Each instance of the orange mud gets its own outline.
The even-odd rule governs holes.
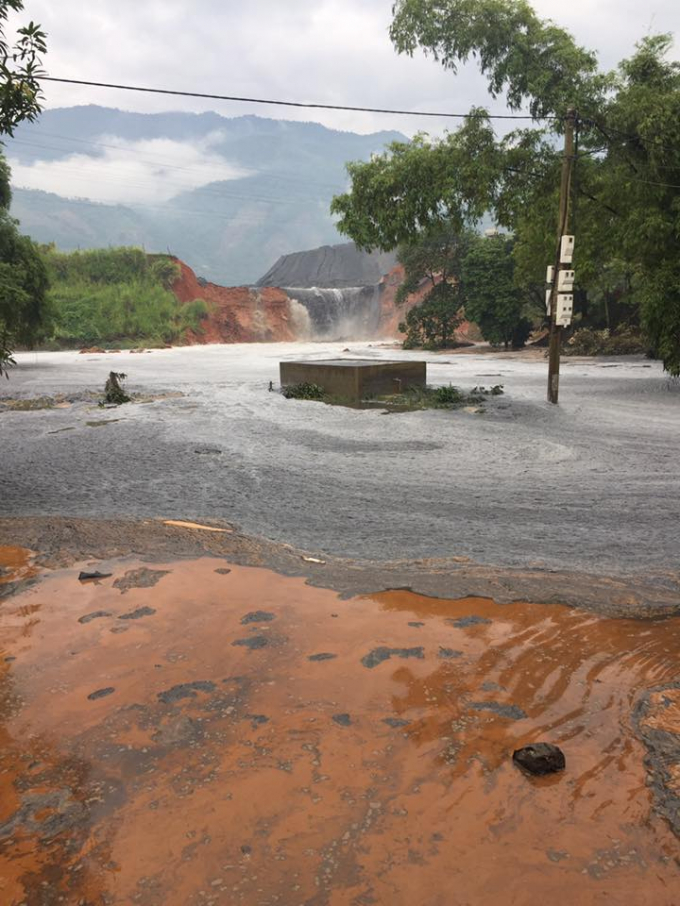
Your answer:
[[[249,906],[435,906],[639,904],[680,904],[679,841],[653,809],[643,763],[645,749],[632,732],[631,711],[639,692],[675,680],[680,648],[680,620],[649,622],[610,620],[554,605],[498,605],[486,599],[435,600],[400,591],[348,600],[271,572],[206,559],[159,565],[149,570],[130,560],[86,565],[114,575],[97,583],[78,583],[78,568],[45,573],[37,585],[0,603],[0,903],[4,906],[135,904],[154,906],[245,904]],[[512,749],[537,739],[560,743],[567,757],[566,773],[539,780],[525,776],[511,764]],[[680,693],[645,718],[680,728]],[[366,667],[361,660],[380,647],[416,650]],[[244,623],[242,617],[257,610],[274,618]],[[112,584],[134,569],[126,584]],[[28,564],[14,554],[17,571]]]

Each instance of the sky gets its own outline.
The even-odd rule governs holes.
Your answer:
[[[32,18],[48,32],[49,51],[44,65],[51,76],[223,94],[359,106],[464,112],[477,103],[501,113],[502,102],[489,99],[483,79],[471,64],[453,74],[419,52],[414,58],[396,54],[388,37],[392,0],[153,0],[25,0],[25,12],[11,16],[9,28]],[[94,103],[134,111],[213,110],[225,116],[255,115],[320,122],[332,128],[366,133],[394,128],[409,135],[421,129],[438,135],[453,125],[451,120],[343,112],[309,111],[250,104],[176,98],[45,83],[45,107],[59,107]],[[680,35],[680,3],[674,0],[533,0],[536,11],[572,31],[581,43],[598,51],[602,65],[609,68],[633,51],[635,42],[648,33],[671,31]],[[36,167],[15,173],[15,184],[50,190],[68,180],[68,174]],[[196,173],[203,168],[207,177],[214,162],[208,150],[167,146],[163,153],[182,166],[188,159]],[[120,165],[119,158],[111,154],[101,167]],[[74,154],[67,164],[73,173],[80,163]]]

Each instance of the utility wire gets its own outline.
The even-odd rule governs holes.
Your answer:
[[[138,86],[60,78],[41,75],[37,77],[40,81],[48,81],[58,83],[166,95],[226,101],[312,109],[333,110],[407,116],[434,117],[465,119],[528,120],[561,120],[562,117],[555,116],[537,117],[529,115],[470,113],[433,112],[315,103],[222,95]]]

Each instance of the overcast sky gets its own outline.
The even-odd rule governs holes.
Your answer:
[[[490,103],[482,78],[471,65],[455,76],[421,54],[412,59],[395,53],[388,37],[392,0],[138,0],[25,0],[26,12],[9,20],[13,24],[32,17],[48,32],[49,51],[45,63],[51,76],[244,96],[266,97],[314,102],[427,110],[467,111],[472,103],[485,104],[498,111],[502,105]],[[680,3],[675,0],[533,0],[537,11],[571,30],[582,44],[597,49],[603,66],[611,66],[630,53],[637,39],[650,32],[671,31],[680,34]],[[390,128],[410,134],[420,129],[440,134],[452,121],[337,112],[304,111],[261,105],[183,99],[45,83],[46,107],[68,106],[92,103],[138,111],[185,110],[195,111],[214,110],[228,117],[251,113],[279,118],[314,120],[334,128],[368,132]],[[51,177],[34,169],[33,179],[15,173],[15,183],[50,189]]]

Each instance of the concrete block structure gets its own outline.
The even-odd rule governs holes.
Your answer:
[[[323,388],[330,396],[350,400],[359,400],[401,392],[409,387],[425,388],[426,384],[426,361],[382,361],[354,359],[338,359],[336,360],[280,362],[280,382],[283,387],[303,383],[313,383]]]

